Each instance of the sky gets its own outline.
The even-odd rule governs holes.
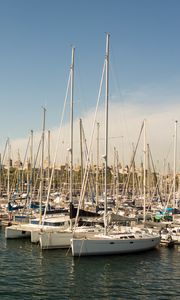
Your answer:
[[[113,150],[115,146],[118,151],[120,159],[124,163],[128,163],[132,154],[132,150],[137,141],[143,120],[147,119],[147,141],[150,145],[156,165],[173,161],[174,125],[175,120],[180,121],[180,40],[179,36],[180,20],[179,16],[180,8],[180,1],[176,0],[53,0],[0,0],[0,116],[0,152],[3,153],[7,138],[10,138],[13,158],[16,159],[18,151],[23,159],[31,130],[34,130],[36,145],[41,135],[43,114],[42,107],[46,107],[46,130],[52,131],[52,151],[56,148],[56,143],[66,91],[71,61],[71,47],[75,47],[74,121],[74,159],[77,164],[79,157],[79,117],[83,120],[85,134],[88,142],[91,133],[95,108],[97,100],[105,54],[105,45],[106,33],[110,32],[110,77],[109,152],[110,162],[113,162]],[[68,101],[65,115],[60,145],[61,161],[66,160],[69,140],[69,110]],[[104,150],[104,101],[103,90],[97,120],[100,124],[100,156]],[[139,163],[143,158],[143,142],[140,143],[138,157]],[[177,149],[179,144],[178,139],[179,121],[177,127]],[[177,164],[179,167],[179,159],[177,151]]]

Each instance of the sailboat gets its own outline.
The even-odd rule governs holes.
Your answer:
[[[134,233],[133,231],[129,233],[121,233],[114,231],[108,232],[107,215],[107,177],[108,155],[108,117],[109,95],[109,39],[111,35],[107,34],[106,41],[106,53],[105,57],[106,77],[106,82],[105,105],[105,148],[104,163],[105,167],[104,186],[105,186],[104,193],[104,233],[96,234],[90,236],[86,235],[80,238],[74,237],[71,239],[71,243],[72,255],[75,256],[101,255],[131,253],[148,250],[153,248],[157,246],[160,242],[160,236],[155,234],[150,234],[141,232],[139,233]]]

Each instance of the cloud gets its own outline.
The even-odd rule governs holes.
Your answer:
[[[151,101],[151,95],[143,91],[133,93],[123,92],[123,101],[114,96],[114,102],[109,104],[109,164],[113,164],[113,152],[115,147],[119,154],[120,161],[124,164],[129,164],[133,149],[136,145],[142,124],[144,119],[146,119],[147,142],[150,146],[151,151],[155,164],[162,167],[164,160],[172,164],[173,158],[173,147],[174,123],[178,116],[180,110],[180,106],[175,99],[171,103],[166,101],[164,105],[161,98]],[[53,128],[50,130],[51,140],[51,161],[54,161],[55,149],[58,142],[57,164],[68,162],[68,152],[67,150],[70,146],[70,131],[69,124],[65,123],[62,127],[59,141],[58,137],[59,128]],[[17,160],[19,150],[22,162],[25,158],[25,153],[27,153],[26,158],[30,157],[30,148],[27,150],[28,141],[29,137],[22,139],[15,139],[11,141],[12,156],[13,160]],[[88,147],[93,126],[94,115],[94,111],[90,110],[82,116],[82,121],[87,147]],[[80,141],[79,118],[74,121],[74,164],[80,164]],[[96,121],[100,123],[100,138],[99,143],[101,157],[104,153],[104,121],[105,117],[103,105],[98,110]],[[94,130],[92,153],[90,154],[93,163],[96,163],[96,151],[97,145],[96,134],[96,124]],[[138,165],[143,157],[143,136],[142,134],[136,158]],[[39,142],[41,138],[41,132],[34,132],[34,156],[36,155]],[[45,140],[45,158],[47,158],[47,152],[48,144],[46,131]],[[85,149],[85,143],[83,140],[83,149]],[[40,162],[40,152],[39,154],[39,164]],[[3,150],[1,146],[1,154]]]

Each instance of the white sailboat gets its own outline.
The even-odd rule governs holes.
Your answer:
[[[142,233],[138,234],[134,233],[112,233],[108,234],[107,213],[107,177],[108,155],[108,113],[109,91],[109,39],[110,35],[107,33],[106,44],[106,54],[105,58],[106,74],[106,82],[105,105],[105,156],[104,154],[105,169],[104,184],[105,188],[104,193],[105,197],[104,201],[104,234],[95,234],[91,236],[84,235],[86,236],[80,238],[74,237],[71,240],[72,255],[74,256],[103,255],[112,254],[133,253],[139,251],[143,251],[151,249],[157,246],[160,242],[160,236],[158,235]]]
[[[118,234],[104,235],[94,235],[93,237],[79,238],[75,238],[71,239],[71,243],[72,253],[73,256],[79,256],[98,255],[121,254],[138,252],[143,251],[149,250],[157,246],[160,242],[160,238],[158,235],[146,234],[141,235],[141,234],[126,233]]]

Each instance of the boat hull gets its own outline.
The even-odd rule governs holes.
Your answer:
[[[47,249],[64,248],[69,248],[70,246],[70,241],[73,235],[72,231],[52,232],[54,231],[43,231],[45,232],[41,232],[39,237],[40,245],[41,249]]]
[[[180,234],[174,234],[171,236],[173,241],[174,241],[175,244],[179,245],[180,243]]]
[[[160,238],[159,236],[157,237],[146,238],[136,239],[127,239],[123,240],[117,239],[109,239],[103,238],[97,239],[99,238],[91,239],[71,239],[71,243],[72,253],[73,256],[78,256],[99,255],[107,255],[120,254],[131,253],[149,250],[156,247],[160,242]]]
[[[5,238],[8,239],[14,239],[29,238],[31,237],[31,233],[29,229],[21,226],[19,226],[13,225],[15,226],[10,226],[5,228]]]
[[[99,228],[91,227],[79,227],[81,228],[77,228],[76,231],[72,232],[72,230],[66,228],[63,230],[57,230],[55,227],[52,231],[51,229],[42,230],[39,237],[40,245],[41,249],[48,249],[65,248],[69,248],[71,244],[71,240],[73,237],[73,235],[79,238],[84,236],[88,237],[92,236],[96,233],[97,234],[98,233],[100,229]]]

